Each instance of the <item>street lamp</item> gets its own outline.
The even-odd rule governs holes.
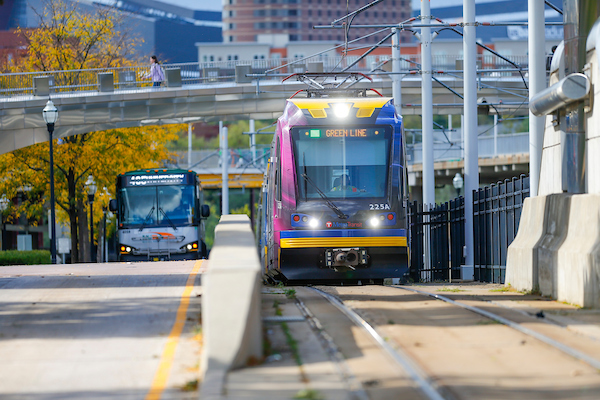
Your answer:
[[[5,249],[5,232],[6,230],[4,218],[4,211],[7,209],[10,202],[4,195],[0,198],[0,222],[2,222],[2,227],[0,245],[0,251]]]
[[[58,111],[51,100],[48,101],[43,111],[43,117],[45,122],[46,122],[49,135],[49,147],[50,179],[50,185],[51,227],[51,236],[50,240],[51,244],[51,259],[52,264],[56,264],[57,257],[56,256],[56,238],[55,215],[55,206],[54,183],[54,174],[53,151],[53,134],[55,122],[57,121],[58,115]]]
[[[96,255],[94,249],[94,240],[93,217],[93,206],[94,198],[97,188],[94,181],[93,177],[90,175],[87,180],[85,185],[87,189],[88,195],[88,199],[90,206],[90,241],[91,261],[96,263]]]
[[[463,187],[464,180],[460,173],[456,173],[452,181],[453,183],[454,188],[455,188],[457,193],[457,197],[461,196],[460,195],[460,192]]]

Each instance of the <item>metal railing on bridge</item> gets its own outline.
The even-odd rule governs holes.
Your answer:
[[[44,71],[9,73],[0,74],[0,97],[7,97],[53,93],[64,93],[92,91],[105,91],[107,85],[113,89],[121,90],[147,88],[151,89],[152,83],[147,77],[149,66],[141,66],[89,69],[54,71]],[[357,60],[358,56],[332,57],[321,55],[299,59],[274,59],[218,61],[165,64],[161,64],[167,75],[172,75],[176,86],[211,84],[222,82],[236,82],[236,66],[249,66],[244,72],[255,75],[254,79],[268,79],[281,80],[281,75],[308,71],[312,64],[318,64],[323,71],[334,72],[341,71],[351,65]],[[497,77],[504,76],[520,76],[519,71],[510,63],[491,55],[478,55],[478,74]],[[384,74],[392,69],[389,67],[390,55],[374,55],[365,57],[347,71],[353,72]],[[437,55],[432,57],[433,67],[437,74],[445,73],[458,79],[462,79],[461,73],[462,65],[460,56]],[[401,69],[406,73],[418,73],[421,59],[419,55],[402,56]],[[527,70],[527,57],[513,57],[522,70]],[[270,75],[264,76],[267,71]]]

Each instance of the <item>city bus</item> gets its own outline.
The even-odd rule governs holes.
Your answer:
[[[116,185],[116,199],[110,200],[109,209],[117,215],[117,252],[119,261],[145,261],[201,259],[207,257],[207,248],[204,240],[206,219],[210,213],[209,205],[202,204],[203,198],[201,183],[196,173],[190,170],[172,169],[147,169],[127,172],[117,176]]]

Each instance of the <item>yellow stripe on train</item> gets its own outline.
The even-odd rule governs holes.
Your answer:
[[[280,239],[280,248],[304,248],[327,247],[407,247],[407,237],[341,237],[337,238],[323,237],[317,238],[294,238]]]

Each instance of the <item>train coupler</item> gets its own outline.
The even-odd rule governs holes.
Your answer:
[[[367,266],[368,257],[367,250],[358,248],[340,248],[338,249],[329,249],[325,250],[325,265],[329,268],[337,270],[339,268],[346,268],[354,270],[359,266]]]

